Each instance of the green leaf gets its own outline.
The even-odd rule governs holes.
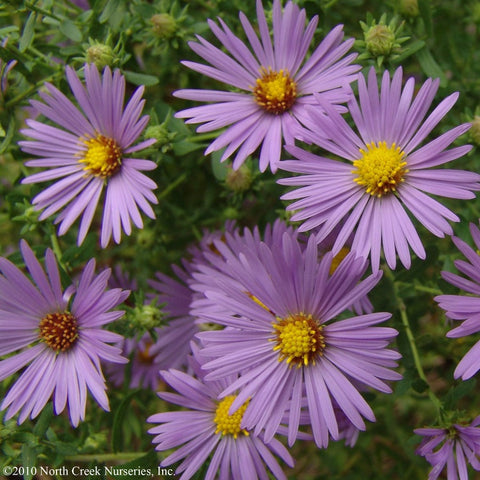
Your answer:
[[[101,14],[99,18],[99,23],[104,23],[108,21],[110,17],[114,14],[119,7],[120,3],[121,3],[120,0],[109,0],[106,5]]]
[[[444,406],[446,410],[450,410],[458,408],[458,403],[460,399],[467,395],[475,388],[476,384],[476,379],[472,378],[467,381],[463,381],[456,386],[452,387],[444,397]]]
[[[9,121],[9,126],[8,124],[7,130],[1,143],[0,144],[0,155],[2,155],[7,149],[10,145],[14,135],[16,127],[16,122],[14,116],[12,115]]]
[[[37,453],[34,447],[27,443],[23,443],[21,451],[22,465],[25,469],[24,480],[31,480],[33,476],[31,472],[31,467],[34,467],[36,463]]]
[[[411,384],[413,390],[419,393],[422,393],[429,389],[429,385],[423,379],[419,378],[417,378],[412,382],[412,386]]]
[[[404,49],[400,55],[396,57],[393,61],[396,64],[400,63],[410,56],[417,52],[425,46],[425,42],[422,40],[417,40],[413,42],[408,46],[408,47]]]
[[[33,430],[34,434],[39,437],[43,437],[50,425],[51,421],[53,417],[53,409],[51,401],[43,410],[40,415]]]
[[[226,179],[229,167],[227,162],[221,162],[220,160],[223,153],[223,149],[220,151],[216,151],[212,153],[211,157],[211,161],[212,171],[216,179],[222,181]]]
[[[36,18],[36,12],[31,12],[26,20],[22,35],[19,42],[19,51],[24,52],[32,43],[34,36],[34,29]]]
[[[131,400],[136,396],[137,396],[140,390],[136,389],[128,393],[116,409],[113,421],[112,434],[112,448],[114,452],[120,451],[123,447],[123,424],[125,417],[127,411],[130,406]]]
[[[130,71],[124,71],[123,73],[128,81],[136,85],[141,85],[150,86],[155,85],[159,83],[159,77],[151,75],[146,74],[142,74]]]
[[[59,29],[65,36],[75,42],[79,42],[81,41],[83,37],[82,33],[79,28],[75,25],[75,23],[70,20],[66,19],[60,24]]]
[[[432,78],[440,78],[440,86],[445,87],[447,83],[447,79],[443,71],[434,58],[428,48],[424,48],[419,50],[416,55],[423,71],[426,75]]]
[[[196,150],[205,148],[205,146],[201,143],[191,142],[187,140],[182,140],[184,141],[177,142],[173,144],[173,150],[176,155],[181,155],[179,156],[185,155]]]
[[[157,473],[157,469],[159,462],[157,453],[153,450],[136,459],[114,467],[108,467],[116,470],[115,480],[130,480],[133,472],[135,477],[140,480],[155,477]]]
[[[433,37],[432,20],[432,14],[431,9],[430,0],[418,0],[418,6],[420,15],[423,20],[425,27],[429,37]]]

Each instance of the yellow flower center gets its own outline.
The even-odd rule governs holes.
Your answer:
[[[226,397],[221,401],[219,403],[215,412],[214,422],[216,423],[217,427],[215,431],[216,434],[220,433],[223,435],[232,435],[236,439],[241,432],[246,436],[250,435],[248,431],[240,427],[243,416],[249,402],[246,402],[238,409],[234,413],[230,415],[229,410],[236,396],[232,395]]]
[[[318,325],[317,321],[313,319],[312,315],[307,315],[303,313],[298,313],[283,319],[277,317],[277,323],[273,324],[274,332],[276,335],[276,345],[272,350],[280,352],[279,361],[285,360],[290,365],[296,364],[298,369],[301,365],[315,364],[316,356],[322,356],[325,345],[324,337],[322,333],[323,327]]]
[[[358,176],[353,180],[358,184],[366,187],[366,192],[372,195],[379,197],[395,191],[399,184],[404,181],[404,176],[409,170],[405,168],[408,162],[404,161],[405,154],[394,142],[389,148],[383,140],[377,144],[374,142],[368,144],[366,150],[360,149],[361,158],[352,163],[357,168],[351,172]]]
[[[51,313],[46,315],[40,322],[39,326],[40,332],[40,336],[50,348],[58,352],[69,350],[78,338],[78,330],[76,318],[69,312],[65,312],[63,313]]]
[[[333,274],[336,270],[345,257],[347,256],[350,251],[351,250],[347,247],[342,247],[340,251],[333,257],[329,272],[330,275],[334,275]]]
[[[98,134],[97,137],[82,141],[87,146],[87,150],[80,162],[85,164],[84,170],[85,170],[94,175],[106,178],[111,176],[119,170],[122,160],[122,150],[113,139]]]
[[[297,87],[295,82],[290,76],[288,70],[273,71],[270,67],[266,69],[262,67],[261,72],[262,76],[256,80],[256,84],[253,90],[256,102],[264,109],[269,112],[275,114],[280,114],[290,109],[296,100],[297,94]]]

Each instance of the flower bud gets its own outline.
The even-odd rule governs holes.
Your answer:
[[[365,41],[368,51],[373,55],[377,57],[382,55],[387,56],[390,54],[395,44],[395,34],[389,26],[380,24],[371,27],[365,34]]]
[[[225,183],[228,188],[234,192],[237,193],[248,190],[252,182],[252,175],[250,170],[247,166],[243,165],[237,170],[233,170],[232,168],[229,168],[225,179]]]
[[[414,17],[419,15],[419,13],[418,0],[400,0],[399,5],[399,11],[404,15]]]
[[[480,116],[476,115],[472,121],[472,125],[469,131],[470,136],[472,140],[476,145],[480,145]]]
[[[97,68],[102,69],[106,66],[111,66],[115,58],[114,52],[110,46],[105,44],[97,43],[92,43],[86,50],[86,59],[87,63],[91,63],[96,64]]]
[[[150,20],[154,34],[158,37],[162,39],[168,39],[172,37],[175,32],[177,28],[177,24],[175,19],[170,14],[166,13],[162,13],[160,14],[156,14],[151,17]]]

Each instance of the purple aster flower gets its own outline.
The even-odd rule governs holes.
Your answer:
[[[351,128],[343,117],[319,97],[322,109],[310,107],[310,121],[304,123],[311,130],[305,132],[305,137],[346,161],[327,159],[294,146],[286,148],[296,159],[280,163],[282,169],[303,175],[278,181],[282,184],[300,187],[284,195],[283,199],[299,199],[287,208],[291,210],[301,210],[292,216],[292,220],[302,220],[301,232],[318,228],[317,241],[321,242],[338,224],[343,223],[333,247],[335,255],[355,231],[351,249],[366,257],[371,255],[372,269],[379,269],[381,249],[390,268],[395,269],[397,253],[404,267],[409,268],[411,264],[409,246],[421,259],[425,258],[425,250],[407,211],[437,237],[454,234],[448,221],[459,221],[459,217],[429,195],[463,199],[475,198],[473,191],[480,189],[480,174],[460,170],[432,168],[465,155],[472,148],[469,144],[445,150],[451,143],[470,128],[470,124],[459,125],[420,147],[419,146],[453,106],[459,96],[456,92],[445,99],[424,119],[438,89],[439,80],[428,79],[413,99],[415,84],[414,78],[409,78],[402,90],[402,71],[399,67],[391,80],[387,70],[384,74],[379,92],[374,68],[370,70],[367,82],[361,74],[358,81],[359,102],[353,97],[347,103],[359,134]]]
[[[118,347],[121,347],[122,355],[131,359],[129,366],[116,364],[109,362],[105,364],[105,372],[108,379],[117,387],[121,387],[125,380],[125,376],[129,368],[130,374],[129,388],[140,388],[155,390],[159,387],[159,365],[156,361],[155,354],[151,352],[154,350],[155,341],[147,331],[140,339],[132,338],[125,339]]]
[[[468,293],[468,295],[440,295],[434,298],[446,312],[446,316],[456,321],[463,320],[462,324],[447,333],[447,337],[456,338],[471,335],[480,331],[480,257],[476,251],[460,238],[452,237],[454,243],[461,253],[465,256],[466,260],[455,260],[454,264],[459,271],[468,278],[450,272],[442,271],[442,276],[446,281]],[[467,380],[477,373],[480,368],[480,340],[476,343],[463,358],[458,365],[454,373],[455,378],[460,378]],[[470,231],[477,249],[480,249],[480,231],[474,224],[470,224]]]
[[[32,419],[37,416],[52,396],[55,414],[59,414],[68,406],[71,423],[75,426],[85,417],[87,388],[103,409],[109,410],[105,383],[100,364],[101,359],[124,364],[127,360],[120,355],[120,349],[108,344],[118,342],[122,337],[117,334],[101,328],[124,315],[124,311],[109,311],[124,301],[130,293],[119,289],[106,290],[110,269],[95,275],[95,259],[90,260],[84,269],[76,288],[72,285],[63,292],[56,260],[50,248],[45,253],[45,271],[26,242],[22,240],[20,246],[25,263],[33,282],[7,259],[0,257],[0,355],[11,355],[0,361],[0,381],[10,376],[26,367],[2,401],[1,410],[9,407],[5,418],[10,418],[20,411],[18,422],[22,423],[29,415]]]
[[[415,433],[424,437],[416,453],[424,457],[433,467],[429,474],[428,480],[436,480],[446,466],[448,480],[468,480],[469,477],[467,467],[469,463],[476,471],[480,471],[480,427],[480,416],[475,418],[473,422],[467,426],[455,424],[447,428],[422,428],[414,430]]]
[[[18,142],[24,151],[42,158],[25,162],[28,167],[50,167],[45,171],[24,178],[23,183],[34,183],[57,180],[32,200],[37,210],[43,210],[39,218],[44,219],[63,209],[54,222],[60,223],[59,234],[63,235],[81,215],[78,237],[78,244],[82,243],[88,231],[104,187],[106,192],[101,230],[101,244],[104,248],[109,242],[112,235],[115,242],[120,243],[122,230],[130,236],[132,221],[139,229],[144,225],[139,210],[154,219],[154,213],[149,203],[158,203],[152,191],[157,185],[140,171],[155,169],[155,163],[149,160],[130,158],[129,155],[154,143],[152,139],[133,145],[147,124],[149,116],[141,116],[144,102],[141,98],[143,93],[143,87],[138,88],[124,109],[125,79],[117,69],[113,73],[106,67],[101,78],[95,66],[86,64],[84,68],[86,87],[83,86],[76,73],[71,67],[66,66],[66,76],[81,111],[62,93],[49,83],[45,84],[46,92],[38,93],[43,101],[30,101],[33,107],[51,121],[57,123],[60,128],[48,125],[32,119],[26,121],[29,128],[22,130],[22,134],[35,140]]]
[[[171,266],[178,280],[172,278],[160,272],[155,273],[156,280],[148,280],[148,284],[155,291],[153,295],[159,305],[165,305],[162,309],[167,314],[168,322],[166,326],[156,329],[158,338],[150,350],[150,355],[154,356],[154,364],[158,366],[157,370],[173,368],[177,369],[185,367],[187,363],[187,356],[191,353],[190,342],[199,330],[194,318],[190,314],[190,306],[193,294],[187,283],[191,275],[185,270],[175,265]]]
[[[301,247],[294,234],[287,232],[282,237],[280,247],[274,249],[263,243],[254,248],[237,253],[228,249],[227,245],[220,246],[231,275],[212,272],[213,277],[206,285],[204,295],[222,308],[206,310],[192,302],[192,312],[205,320],[228,327],[222,330],[202,332],[197,335],[204,345],[201,354],[213,359],[202,366],[209,371],[206,380],[217,380],[229,375],[240,374],[239,378],[221,393],[222,398],[237,390],[241,391],[232,404],[231,413],[249,399],[249,406],[243,417],[242,428],[253,429],[256,434],[265,429],[265,441],[271,440],[288,409],[288,439],[290,446],[297,437],[300,415],[308,413],[316,444],[321,447],[328,444],[329,436],[336,440],[340,438],[339,421],[333,407],[338,408],[358,430],[365,430],[363,418],[375,421],[373,412],[358,390],[365,386],[389,393],[392,389],[382,380],[397,380],[402,377],[391,369],[401,355],[385,347],[398,334],[395,329],[375,326],[390,318],[390,313],[374,313],[335,320],[338,316],[372,289],[381,277],[381,271],[361,280],[367,266],[365,260],[349,253],[331,275],[332,253],[327,253],[319,262],[315,240],[312,236],[305,247]],[[307,412],[303,408],[305,396],[307,400]]]
[[[148,431],[155,436],[152,443],[157,444],[156,450],[162,451],[180,447],[161,462],[161,466],[167,466],[184,459],[176,470],[178,476],[181,472],[180,480],[188,480],[211,457],[204,480],[213,480],[219,471],[219,478],[225,479],[236,478],[247,478],[251,480],[269,478],[265,464],[277,479],[287,479],[273,454],[278,455],[288,466],[293,466],[293,459],[281,442],[274,438],[266,443],[261,434],[256,436],[240,426],[248,402],[243,405],[233,414],[229,414],[230,407],[235,398],[234,394],[219,400],[218,395],[228,384],[228,379],[220,381],[202,382],[184,373],[174,370],[160,372],[163,378],[177,393],[162,392],[158,394],[163,400],[186,408],[189,410],[158,413],[149,417],[147,422],[159,424]]]
[[[344,55],[352,47],[353,39],[343,41],[343,28],[340,24],[330,32],[310,56],[305,59],[318,22],[316,15],[305,28],[306,12],[290,1],[286,5],[283,11],[279,0],[274,0],[272,13],[273,37],[272,41],[261,0],[257,0],[256,6],[260,39],[244,13],[240,11],[240,20],[248,40],[250,48],[237,37],[222,20],[218,19],[220,26],[208,19],[211,30],[228,53],[224,52],[198,35],[198,42],[189,42],[191,49],[211,65],[206,65],[189,61],[183,62],[187,67],[240,90],[233,92],[227,91],[188,89],[176,91],[174,95],[181,98],[212,103],[178,112],[175,116],[189,119],[187,123],[202,123],[197,132],[207,132],[227,127],[207,149],[205,155],[226,147],[222,157],[222,161],[228,158],[238,149],[232,165],[236,170],[261,144],[259,167],[262,172],[270,165],[272,172],[276,172],[283,142],[292,143],[298,124],[305,116],[304,106],[314,101],[313,93],[320,93],[325,100],[336,104],[343,103],[350,97],[345,87],[356,78],[354,74],[361,67],[351,64],[357,54]]]

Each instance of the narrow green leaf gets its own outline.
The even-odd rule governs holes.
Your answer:
[[[447,83],[447,79],[443,71],[434,58],[428,48],[423,48],[417,52],[416,56],[424,73],[428,76],[432,78],[440,78],[440,86],[445,87]]]
[[[128,81],[136,85],[141,85],[150,86],[155,85],[159,83],[159,78],[156,76],[146,74],[142,74],[130,71],[124,71],[123,73]]]
[[[431,9],[430,0],[418,0],[418,6],[420,15],[423,20],[428,36],[433,36],[432,21],[432,14]]]
[[[31,480],[33,476],[31,472],[32,468],[30,467],[34,467],[36,463],[37,453],[34,447],[27,443],[23,443],[21,451],[22,465],[25,469],[24,480]]]
[[[51,421],[53,417],[53,408],[51,402],[43,409],[33,429],[34,434],[39,437],[43,437],[48,429],[50,425]]]
[[[120,4],[120,0],[108,0],[108,1],[99,18],[99,23],[104,23],[108,21],[111,16],[115,13],[118,8]]]
[[[212,153],[211,157],[211,161],[212,171],[216,179],[222,181],[226,179],[228,171],[228,162],[221,162],[220,160],[223,153],[223,148],[221,151],[217,151]]]
[[[187,140],[182,140],[184,141],[180,141],[173,144],[173,150],[176,155],[185,155],[196,150],[205,148],[205,145],[199,142],[199,143],[195,142],[191,142]]]
[[[31,12],[28,17],[23,30],[22,35],[19,41],[19,52],[23,52],[32,44],[34,37],[34,29],[36,18],[36,12]]]
[[[65,36],[75,42],[79,42],[83,39],[82,33],[78,27],[70,20],[66,19],[60,24],[59,29]]]
[[[404,49],[402,53],[397,57],[395,57],[394,61],[395,65],[400,63],[410,56],[414,54],[424,47],[426,43],[422,40],[417,40],[413,42],[408,46],[408,47]]]
[[[9,121],[9,126],[8,124],[7,130],[1,143],[0,144],[0,155],[4,153],[6,151],[10,144],[13,138],[15,132],[16,122],[14,117],[12,116]]]
[[[130,407],[131,399],[138,395],[139,390],[135,389],[128,393],[125,397],[121,402],[115,411],[113,422],[112,433],[112,448],[114,452],[120,451],[123,447],[123,424],[127,410]]]

